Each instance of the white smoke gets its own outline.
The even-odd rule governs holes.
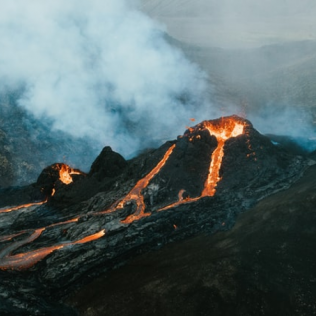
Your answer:
[[[204,74],[194,65],[185,59],[181,52],[171,47],[165,39],[160,26],[137,10],[131,1],[119,0],[44,0],[2,0],[0,14],[0,75],[2,86],[13,88],[22,84],[25,90],[18,103],[39,118],[48,118],[53,121],[53,127],[79,137],[89,137],[102,146],[109,145],[126,156],[145,145],[144,139],[172,138],[183,131],[190,118],[194,117],[199,120],[211,118],[211,110],[206,101],[206,82]]]

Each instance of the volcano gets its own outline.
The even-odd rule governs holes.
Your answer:
[[[202,122],[188,129],[175,140],[167,142],[159,148],[146,151],[128,161],[109,147],[105,147],[92,165],[88,175],[59,162],[46,168],[39,175],[37,182],[24,187],[1,189],[0,194],[0,268],[1,282],[0,314],[25,315],[76,314],[73,310],[61,303],[74,289],[103,273],[119,267],[140,254],[155,250],[168,243],[183,240],[202,233],[207,234],[230,230],[235,224],[237,215],[251,208],[264,198],[272,194],[285,189],[300,178],[309,165],[310,160],[271,142],[269,138],[259,133],[248,120],[235,115]]]

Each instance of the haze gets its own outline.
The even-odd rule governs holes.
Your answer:
[[[312,0],[304,0],[298,1],[292,0],[266,1],[244,0],[225,0],[221,1],[211,0],[140,0],[140,7],[151,16],[167,25],[167,28],[170,35],[182,41],[203,46],[215,46],[227,48],[255,47],[269,44],[273,44],[283,41],[312,40],[316,39],[316,3]]]

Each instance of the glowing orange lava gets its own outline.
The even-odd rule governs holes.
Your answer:
[[[77,174],[81,174],[83,173],[78,170],[76,170],[69,167],[68,165],[62,164],[59,171],[59,178],[63,183],[67,185],[73,182],[72,176],[71,175]]]
[[[147,187],[150,181],[161,169],[163,167],[173,151],[176,145],[174,144],[167,151],[162,159],[150,173],[142,179],[138,181],[134,188],[130,191],[126,197],[119,203],[120,207],[123,207],[127,201],[132,201],[133,199],[136,203],[137,208],[134,214],[131,215],[121,222],[127,224],[146,216],[150,215],[149,213],[145,213],[145,207],[144,198],[141,192],[143,189]]]
[[[189,197],[183,198],[183,193],[184,195],[185,190],[180,190],[179,194],[178,195],[178,201],[174,203],[168,205],[158,210],[158,212],[166,210],[183,204],[190,203],[191,203],[200,199],[202,197],[191,198]]]
[[[39,202],[25,204],[17,206],[10,208],[8,208],[0,210],[0,214],[2,213],[6,213],[19,210],[25,208],[27,208],[33,206],[41,205],[46,203],[47,202],[47,198],[46,200]]]
[[[44,258],[56,250],[69,246],[77,244],[82,244],[96,240],[104,236],[105,234],[105,230],[96,233],[85,237],[77,241],[46,247],[23,253],[18,254],[11,256],[10,253],[14,250],[25,244],[29,243],[38,238],[45,229],[38,229],[30,236],[24,240],[15,243],[9,246],[0,252],[0,270],[22,270],[27,269],[31,267]]]
[[[143,178],[137,182],[133,189],[122,199],[117,202],[108,210],[97,213],[100,214],[104,214],[113,212],[118,209],[123,208],[127,201],[135,201],[136,205],[136,211],[131,215],[121,222],[127,224],[146,216],[150,216],[150,213],[145,213],[145,208],[146,208],[143,195],[142,194],[142,190],[147,187],[150,181],[161,169],[165,164],[168,159],[172,153],[176,145],[174,144],[167,151],[164,156],[150,173]]]
[[[82,244],[96,240],[104,236],[105,234],[105,230],[101,230],[100,232],[90,235],[79,240],[74,242],[68,244]]]
[[[22,235],[22,234],[26,232],[24,231],[22,232],[21,232],[14,234],[3,236],[0,237],[0,242],[9,241],[15,237]]]
[[[224,155],[224,146],[227,139],[241,135],[244,131],[244,124],[239,123],[235,120],[231,118],[227,119],[223,119],[219,125],[215,125],[208,121],[204,121],[204,122],[198,125],[200,129],[207,129],[210,134],[216,137],[218,143],[217,147],[213,152],[211,157],[211,161],[209,169],[208,176],[204,184],[204,188],[202,192],[201,196],[193,198],[188,197],[184,199],[183,196],[185,190],[180,190],[178,197],[178,201],[162,208],[157,211],[163,211],[183,204],[195,202],[196,201],[203,197],[210,196],[214,196],[216,189],[217,184],[220,180],[219,172],[222,164],[222,160]],[[195,130],[190,127],[189,134]],[[200,139],[200,134],[195,138]],[[189,138],[189,140],[192,141],[193,137]]]
[[[217,185],[220,180],[220,171],[224,154],[224,150],[225,142],[232,137],[236,137],[244,133],[245,123],[233,118],[223,118],[222,120],[212,121],[205,121],[199,124],[195,127],[189,129],[185,136],[188,136],[189,142],[197,139],[201,139],[201,135],[194,132],[208,130],[209,134],[216,137],[217,141],[217,146],[211,156],[207,178],[200,196],[191,198],[189,196],[185,197],[185,190],[180,190],[177,202],[167,205],[157,211],[163,211],[184,204],[193,202],[205,197],[209,197],[215,194]],[[33,231],[29,230],[1,237],[0,242],[8,241],[20,235],[28,233],[28,236],[22,240],[16,241],[4,247],[0,252],[0,270],[5,270],[9,269],[16,270],[21,270],[29,268],[56,250],[64,248],[68,246],[87,243],[99,239],[105,235],[105,229],[75,241],[71,241],[37,249],[23,253],[11,255],[13,251],[26,244],[30,243],[39,237],[44,230],[55,226],[73,223],[78,221],[79,217],[62,222],[53,224],[46,227],[40,228]],[[136,207],[135,212],[120,223],[128,224],[147,216],[151,213],[145,213],[146,207],[142,191],[147,188],[150,182],[160,171],[164,166],[173,152],[176,146],[174,143],[166,152],[163,157],[158,163],[144,178],[140,179],[127,195],[116,202],[107,210],[97,213],[97,215],[110,213],[122,208],[129,202],[133,202]],[[58,168],[60,180],[65,184],[69,184],[73,182],[71,175],[76,174],[81,174],[80,171],[72,169],[68,166],[64,164],[59,164],[54,168]],[[0,210],[0,214],[32,206],[44,204],[47,200],[42,202],[32,203],[6,209]],[[174,230],[178,229],[177,225],[173,224]],[[53,188],[52,195],[56,192]]]
[[[211,158],[211,162],[209,170],[208,177],[204,185],[204,189],[201,196],[203,197],[208,196],[213,196],[216,191],[216,186],[220,179],[219,172],[221,167],[222,161],[224,154],[224,146],[227,139],[238,136],[243,134],[244,128],[243,124],[239,123],[232,119],[224,120],[219,126],[215,126],[206,121],[205,124],[205,128],[209,131],[210,135],[212,135],[216,137],[218,144],[217,148],[214,151]]]

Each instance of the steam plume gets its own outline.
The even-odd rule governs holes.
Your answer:
[[[39,118],[48,118],[53,121],[53,127],[79,137],[89,137],[102,146],[109,145],[126,156],[145,145],[143,139],[171,138],[182,132],[192,116],[198,119],[205,118],[205,110],[211,110],[207,108],[205,76],[197,67],[185,59],[181,52],[171,47],[166,41],[157,24],[143,14],[136,10],[132,3],[124,0],[66,0],[34,0],[30,1],[18,0],[3,0],[1,4],[0,19],[0,79],[9,89],[23,85],[25,91],[19,99],[19,104]]]

